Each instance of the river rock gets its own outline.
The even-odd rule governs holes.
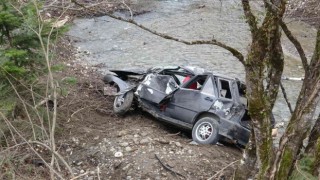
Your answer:
[[[129,143],[128,142],[124,142],[119,144],[121,145],[119,146],[125,147],[129,145]]]
[[[121,152],[116,152],[114,155],[116,158],[123,157],[123,153]]]
[[[181,143],[179,142],[175,142],[175,145],[178,147],[182,147]]]
[[[148,144],[150,142],[148,138],[144,138],[146,139],[142,139],[140,142],[140,144]]]
[[[124,149],[128,152],[131,152],[132,150],[132,148],[131,147],[127,147]]]
[[[127,130],[121,130],[123,131],[119,131],[118,136],[119,137],[124,136],[129,133],[128,132]]]

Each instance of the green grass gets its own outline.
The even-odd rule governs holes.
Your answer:
[[[317,180],[318,178],[312,175],[311,172],[314,161],[314,158],[309,156],[304,156],[303,158],[298,161],[298,170],[296,166],[290,178],[288,179],[293,180]]]
[[[78,78],[72,77],[67,77],[63,79],[62,82],[69,85],[74,85],[78,82],[77,79]]]

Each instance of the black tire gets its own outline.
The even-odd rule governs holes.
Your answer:
[[[115,114],[120,115],[124,115],[130,108],[132,104],[134,95],[132,90],[127,92],[121,95],[116,96],[115,100],[114,101],[113,109]]]
[[[219,140],[219,124],[215,119],[208,117],[204,117],[197,121],[192,130],[192,135],[193,141],[194,141],[200,144],[216,144]]]

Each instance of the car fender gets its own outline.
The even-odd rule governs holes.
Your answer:
[[[122,94],[131,90],[132,90],[133,87],[131,86],[127,83],[121,79],[113,75],[107,74],[109,75],[105,75],[103,78],[104,83],[112,85],[116,84],[117,88],[118,95],[121,94]]]
[[[211,117],[215,119],[220,125],[220,117],[216,114],[213,112],[203,111],[205,112],[201,112],[197,114],[195,118],[194,117],[192,124],[193,122],[193,125],[200,119],[204,117]]]

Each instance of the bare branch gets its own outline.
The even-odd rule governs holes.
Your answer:
[[[319,69],[320,67],[320,28],[319,26],[317,33],[316,44],[313,56],[310,63],[310,68],[314,69],[313,68]]]
[[[283,95],[288,107],[291,114],[293,113],[293,110],[291,104],[288,99],[285,89],[281,81],[280,84],[280,85]]]
[[[185,176],[180,173],[173,170],[168,166],[164,164],[161,160],[157,155],[156,153],[155,156],[156,158],[164,168],[169,171],[175,173],[173,174],[178,175],[182,177],[187,178]]]
[[[130,17],[132,21],[133,18],[133,14],[131,8],[126,4],[124,0],[122,2],[122,4],[124,4],[126,6],[130,13]]]
[[[297,50],[300,56],[302,63],[304,69],[307,74],[309,72],[309,68],[308,61],[306,57],[305,53],[299,41],[294,37],[292,33],[288,28],[286,24],[282,21],[280,21],[280,23],[281,27],[288,38],[293,44]]]
[[[256,34],[258,28],[257,27],[257,23],[256,18],[253,14],[249,3],[249,0],[242,0],[242,4],[244,12],[245,15],[250,28],[251,34]]]
[[[244,65],[245,65],[244,57],[241,52],[240,52],[234,48],[227,45],[213,38],[212,40],[202,40],[188,41],[177,38],[161,33],[157,32],[146,27],[140,24],[133,20],[130,20],[120,17],[107,13],[106,15],[114,19],[115,19],[133,24],[139,27],[144,30],[149,32],[153,34],[161,37],[165,39],[171,40],[186,44],[187,45],[201,45],[205,44],[210,45],[215,45],[220,47],[223,48],[228,51],[234,56]]]
[[[161,33],[157,32],[146,27],[138,23],[132,19],[129,20],[109,13],[105,13],[105,15],[118,20],[125,22],[130,23],[139,27],[142,29],[165,39],[171,40],[186,44],[187,45],[201,45],[205,44],[210,45],[215,45],[220,47],[228,51],[234,56],[244,65],[245,65],[245,62],[244,57],[241,52],[240,52],[234,48],[223,43],[213,38],[212,40],[200,40],[188,41],[177,38]],[[71,0],[72,2],[81,7],[85,9],[87,9],[84,5],[80,3],[75,0]]]
[[[220,170],[216,173],[214,173],[216,174],[211,177],[207,179],[209,180],[212,180],[214,178],[226,169],[231,166],[235,163],[239,161],[240,160],[235,160],[237,161],[234,161],[229,164]]]

